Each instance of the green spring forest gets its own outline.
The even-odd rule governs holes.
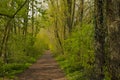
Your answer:
[[[0,80],[120,80],[120,0],[0,0]],[[59,67],[56,67],[58,72],[59,72],[56,76],[61,76],[58,74],[64,74],[65,79],[61,78],[57,78],[55,79],[49,78],[39,75],[38,76],[42,78],[40,79],[34,78],[30,79],[26,78],[27,79],[16,78],[27,70],[29,70],[32,65],[38,64],[37,61],[47,61],[45,67],[41,67],[45,64],[39,63],[38,73],[43,74],[47,66],[47,68],[51,73],[53,69],[49,66],[54,66],[52,62],[59,65]],[[48,77],[53,74],[46,72]],[[36,76],[35,72],[32,76]],[[32,70],[34,71],[35,70],[36,68]],[[32,73],[27,72],[30,74]]]

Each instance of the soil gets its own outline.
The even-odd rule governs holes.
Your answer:
[[[58,64],[52,56],[53,55],[49,52],[51,51],[46,51],[44,55],[35,63],[31,66],[25,71],[22,73],[18,75],[18,79],[16,80],[67,80],[65,77],[65,75],[61,69],[60,68]]]

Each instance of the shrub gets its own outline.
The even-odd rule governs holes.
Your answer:
[[[58,58],[57,56],[57,60],[58,60],[60,64],[62,69],[65,71],[68,76],[69,79],[72,80],[87,80],[93,76],[90,74],[93,74],[93,70],[94,64],[93,66],[94,60],[94,49],[93,45],[94,46],[93,42],[94,30],[92,25],[88,24],[84,24],[83,27],[82,26],[80,30],[74,30],[69,38],[67,38],[64,42],[64,52],[65,52],[64,56],[60,56],[60,54]]]

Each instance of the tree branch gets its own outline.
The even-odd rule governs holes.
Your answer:
[[[29,0],[26,0],[20,7],[13,15],[12,18],[14,18],[18,12],[22,9],[27,2]]]
[[[0,13],[1,16],[5,16],[10,18],[14,18],[18,12],[22,9],[27,2],[29,0],[26,0],[19,8],[13,15],[11,15]]]
[[[3,16],[7,17],[12,18],[12,16],[7,14],[0,13],[1,16]]]

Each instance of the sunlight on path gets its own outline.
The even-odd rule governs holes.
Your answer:
[[[67,80],[63,77],[65,77],[64,73],[62,71],[59,67],[56,61],[55,61],[50,53],[50,51],[46,51],[44,55],[34,64],[28,69],[23,73],[19,75],[17,80]]]

